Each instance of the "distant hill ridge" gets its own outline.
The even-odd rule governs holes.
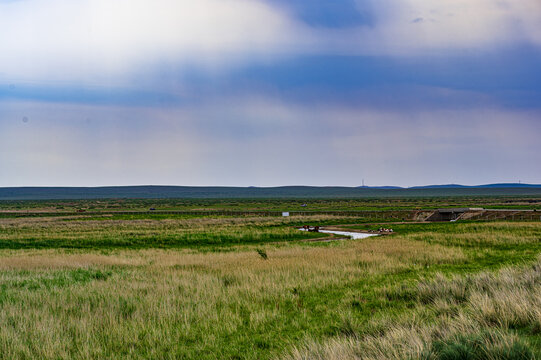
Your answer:
[[[453,184],[439,185],[435,185],[419,186],[411,187],[408,189],[425,189],[432,188],[430,189],[443,188],[540,188],[541,186],[540,184],[533,184],[511,183],[495,183],[497,184],[473,185],[469,186],[467,185]]]
[[[502,183],[471,186],[453,184],[420,186],[406,188],[391,186],[370,187],[366,186],[354,187],[326,186],[322,187],[308,186],[252,187],[225,187],[159,186],[121,186],[99,187],[6,187],[0,188],[0,200],[45,200],[68,199],[133,198],[275,198],[350,198],[383,197],[421,197],[426,196],[511,195],[541,195],[541,185],[514,183]]]

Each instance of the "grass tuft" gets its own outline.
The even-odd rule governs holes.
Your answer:
[[[259,255],[263,260],[267,260],[268,258],[267,252],[263,249],[256,249],[256,250]]]

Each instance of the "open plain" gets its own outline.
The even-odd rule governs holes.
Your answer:
[[[461,359],[465,353],[480,359],[532,359],[541,357],[541,221],[508,219],[441,222],[398,221],[391,216],[398,210],[411,211],[441,207],[489,205],[534,210],[538,199],[497,198],[463,199],[319,200],[307,204],[312,212],[287,217],[249,213],[264,210],[296,210],[302,203],[291,200],[174,201],[170,200],[2,202],[0,222],[0,359],[101,359],[106,358],[151,359]],[[303,224],[327,226],[352,231],[373,231],[382,226],[394,228],[393,234],[354,240],[316,241],[330,234],[297,231]],[[374,219],[373,212],[328,214],[332,210],[385,210]],[[166,213],[180,209],[189,213]]]

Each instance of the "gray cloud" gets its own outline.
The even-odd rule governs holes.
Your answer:
[[[217,71],[249,61],[271,62],[279,58],[302,54],[331,54],[409,56],[439,53],[444,55],[457,50],[502,47],[523,43],[541,46],[541,3],[536,0],[509,1],[471,0],[369,0],[375,21],[373,25],[335,29],[312,28],[270,1],[216,0],[119,0],[115,1],[101,0],[28,0],[0,3],[0,26],[7,31],[0,32],[0,67],[6,79],[29,79],[33,81],[80,81],[103,84],[133,84],[133,76],[152,67],[168,65],[203,68],[210,72]],[[412,19],[424,19],[424,21],[412,23]]]
[[[169,110],[99,107],[80,108],[69,105],[57,105],[20,103],[2,107],[0,127],[0,186],[37,185],[173,184],[186,185],[273,185],[296,184],[328,185],[332,184],[357,185],[363,177],[372,185],[378,184],[415,185],[423,183],[485,183],[497,181],[515,181],[509,174],[525,181],[537,182],[541,175],[539,168],[531,165],[541,162],[541,146],[536,136],[540,133],[539,113],[485,108],[461,110],[418,110],[405,113],[375,108],[359,108],[348,106],[302,106],[273,99],[236,98],[234,107],[223,106],[223,100],[190,107]],[[238,119],[233,131],[221,131],[219,120]],[[23,111],[33,120],[24,125],[20,120]]]

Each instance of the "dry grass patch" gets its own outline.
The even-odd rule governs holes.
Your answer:
[[[453,226],[449,226],[449,224],[441,224],[448,228],[433,229],[435,231],[424,231],[403,235],[408,239],[446,245],[465,246],[497,246],[502,245],[507,246],[533,244],[531,245],[541,244],[541,227],[539,222],[490,222],[486,223],[458,223]]]
[[[133,253],[121,253],[113,255],[109,255],[96,252],[68,252],[61,250],[4,250],[0,252],[0,271],[13,270],[40,270],[71,269],[93,267],[128,266],[139,266],[147,263],[140,257]]]
[[[2,289],[0,323],[8,325],[0,327],[0,358],[9,359],[37,358],[52,359],[127,358],[132,359],[173,358],[267,358],[294,343],[305,327],[335,321],[349,305],[338,298],[318,298],[318,294],[345,287],[374,275],[383,274],[405,267],[424,266],[429,263],[462,261],[465,257],[460,250],[444,251],[440,246],[429,246],[399,238],[384,237],[353,241],[345,241],[325,246],[299,245],[264,247],[269,260],[262,260],[254,246],[243,246],[234,251],[222,253],[201,253],[191,250],[118,250],[110,253],[52,250],[0,251],[0,285]],[[327,301],[335,301],[337,308],[328,307]]]

